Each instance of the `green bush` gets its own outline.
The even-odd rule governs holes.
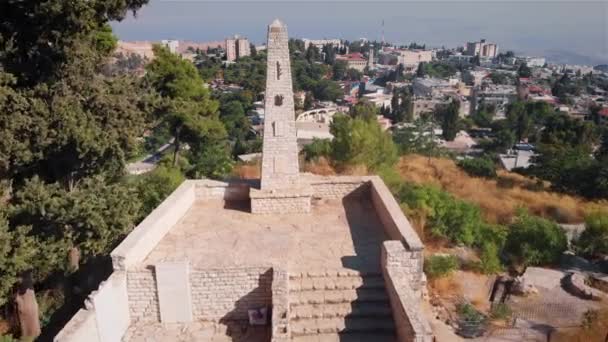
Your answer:
[[[434,255],[425,259],[424,267],[424,271],[429,279],[434,279],[443,277],[448,275],[452,272],[457,269],[459,265],[456,257],[451,255]]]
[[[530,215],[525,212],[520,212],[515,222],[510,227],[505,246],[505,251],[511,262],[515,264],[524,265],[543,265],[556,263],[567,247],[567,238],[564,232],[555,222],[539,217]]]
[[[458,161],[457,165],[461,168],[468,174],[475,177],[496,178],[496,168],[495,164],[491,159],[485,158],[474,158],[470,159],[465,159]]]
[[[608,255],[608,213],[598,213],[600,212],[589,215],[586,219],[585,229],[577,240],[575,244],[578,252],[586,256],[592,257],[596,257],[604,255]]]
[[[331,142],[329,139],[325,139],[313,138],[313,142],[303,147],[302,153],[306,161],[316,160],[320,157],[327,157],[331,155]]]
[[[511,309],[507,304],[503,303],[500,303],[493,306],[490,315],[491,318],[495,320],[504,320],[510,318],[512,314],[512,310]]]
[[[471,304],[467,303],[462,303],[457,306],[457,313],[460,319],[464,321],[472,323],[472,322],[476,322],[481,323],[485,320],[485,316],[475,309]]]
[[[432,234],[446,238],[453,242],[471,246],[477,241],[484,224],[482,220],[479,208],[475,205],[455,198],[450,194],[434,186],[405,185],[401,189],[398,194],[399,199],[406,204],[411,209],[421,210],[426,215]]]
[[[393,142],[391,136],[383,130],[375,119],[353,118],[343,115],[335,115],[331,125],[330,130],[334,138],[331,143],[332,159],[336,162],[341,164],[360,165],[365,165],[371,170],[376,170],[384,166],[389,166],[394,165],[398,158],[397,148]]]
[[[499,273],[502,269],[502,265],[499,256],[499,252],[498,248],[493,242],[487,242],[482,244],[480,258],[479,269],[482,273],[489,274]]]

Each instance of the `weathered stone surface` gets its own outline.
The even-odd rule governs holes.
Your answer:
[[[262,173],[261,190],[288,189],[299,186],[299,168],[292,80],[288,44],[288,37],[287,28],[280,20],[276,20],[268,27],[267,56],[267,73],[265,97],[265,118],[262,159]]]
[[[189,274],[189,265],[187,261],[184,262],[161,262],[156,265],[156,279],[161,322],[166,323],[174,323],[191,322],[193,319],[193,313]]]

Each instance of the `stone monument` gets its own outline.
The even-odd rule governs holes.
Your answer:
[[[268,27],[267,46],[267,74],[265,98],[265,116],[262,159],[261,187],[251,191],[251,207],[253,213],[261,213],[310,212],[310,187],[300,179],[294,104],[292,80],[289,53],[287,27],[277,19]]]

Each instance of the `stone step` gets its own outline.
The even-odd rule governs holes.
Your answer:
[[[351,317],[392,317],[392,313],[390,305],[388,302],[354,302],[352,303],[328,304],[301,304],[291,305],[290,312],[290,317],[295,319],[318,318]]]
[[[383,277],[373,276],[366,277],[350,276],[348,277],[311,277],[297,278],[290,280],[289,286],[289,290],[291,293],[304,290],[322,290],[347,289],[370,288],[384,288],[384,281]]]
[[[394,323],[392,318],[381,317],[377,318],[332,318],[310,319],[290,320],[290,327],[292,336],[297,336],[321,334],[346,333],[354,333],[358,332],[373,333],[395,333],[395,328]]]
[[[329,270],[306,271],[300,271],[302,272],[294,271],[290,272],[289,276],[290,280],[293,280],[305,278],[333,277],[382,277],[382,273],[379,271],[367,271],[347,269],[327,269]]]
[[[309,290],[296,292],[289,294],[289,304],[334,304],[356,302],[388,302],[388,297],[384,289],[372,288],[363,288],[361,289],[339,290]]]
[[[338,334],[334,333],[332,334],[326,334],[308,335],[296,336],[291,339],[292,342],[396,342],[395,334],[391,333],[342,333]]]

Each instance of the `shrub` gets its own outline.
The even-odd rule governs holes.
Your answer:
[[[322,157],[327,157],[331,155],[331,142],[329,139],[325,139],[313,138],[313,142],[303,147],[302,153],[306,161],[315,161]]]
[[[511,309],[507,304],[503,303],[498,303],[492,307],[491,314],[490,312],[490,317],[495,320],[504,320],[510,318],[512,314],[512,310]]]
[[[555,222],[539,217],[530,215],[525,212],[520,212],[514,223],[510,225],[510,228],[505,246],[505,251],[509,257],[510,261],[516,264],[527,265],[542,265],[555,263],[567,247],[567,238],[564,232]]]
[[[354,165],[361,164],[366,166],[370,170],[376,170],[384,166],[389,166],[394,165],[398,158],[397,149],[390,135],[382,129],[375,119],[371,120],[367,120],[362,118],[353,118],[343,115],[335,115],[331,125],[330,130],[334,138],[331,143],[332,158],[336,162],[343,165]]]
[[[489,274],[499,273],[502,269],[502,267],[498,252],[499,252],[497,246],[491,242],[487,242],[482,245],[481,250],[479,269],[482,273]]]
[[[608,255],[608,213],[602,213],[598,212],[590,215],[586,219],[585,229],[577,240],[575,244],[578,252],[586,256],[595,257],[603,255]]]
[[[425,260],[424,267],[424,271],[429,279],[434,279],[443,277],[448,275],[452,272],[458,268],[458,261],[456,257],[451,255],[433,255]]]
[[[434,235],[444,237],[455,243],[461,243],[468,246],[473,246],[482,228],[483,222],[481,217],[479,208],[472,204],[455,198],[450,194],[434,186],[421,186],[410,185],[403,186],[398,195],[401,201],[406,203],[409,208],[414,209],[422,210],[427,216],[431,231]]]
[[[495,163],[491,159],[487,158],[469,158],[458,161],[457,165],[461,168],[468,174],[471,176],[479,177],[492,178],[496,178],[497,176]]]

